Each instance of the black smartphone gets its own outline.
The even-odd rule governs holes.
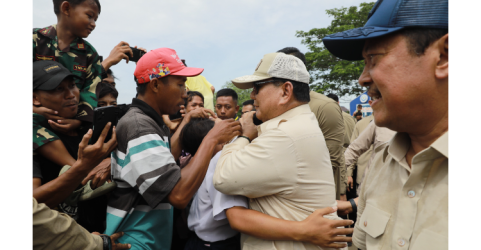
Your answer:
[[[253,121],[254,125],[256,125],[257,126],[262,124],[263,122],[256,117],[256,114],[254,114],[253,117]]]
[[[111,139],[112,135],[113,126],[116,126],[121,117],[127,112],[131,105],[122,104],[117,106],[113,106],[99,107],[94,109],[94,117],[93,130],[93,134],[90,140],[90,144],[96,143],[100,136],[104,128],[108,122],[111,122],[111,126],[105,139],[104,142],[108,142]]]
[[[145,52],[136,48],[132,47],[130,47],[133,53],[133,55],[131,58],[129,55],[129,61],[131,61],[138,62],[138,61],[145,53]]]

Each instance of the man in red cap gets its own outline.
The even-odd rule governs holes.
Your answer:
[[[109,199],[107,211],[107,226],[106,233],[123,231],[125,235],[118,242],[128,242],[132,245],[132,249],[170,249],[171,245],[173,222],[173,207],[184,209],[203,181],[216,145],[229,141],[232,137],[240,135],[240,123],[232,120],[221,121],[206,135],[195,156],[183,169],[178,168],[175,160],[180,156],[180,146],[177,139],[183,125],[189,122],[191,118],[208,117],[209,113],[214,116],[212,111],[201,108],[187,113],[171,141],[169,129],[165,125],[161,116],[165,114],[174,114],[180,110],[180,106],[184,104],[184,98],[187,98],[185,84],[187,77],[196,76],[202,73],[203,69],[186,67],[173,49],[159,48],[144,55],[138,62],[134,74],[137,84],[138,98],[134,98],[130,109],[119,121],[116,129],[118,142],[118,147],[112,154],[111,170],[113,178],[118,185]]]

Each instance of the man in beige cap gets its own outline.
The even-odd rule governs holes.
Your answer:
[[[309,74],[301,60],[293,56],[282,53],[271,53],[264,56],[253,74],[231,80],[235,86],[241,89],[253,88],[251,94],[256,110],[255,114],[263,123],[257,127],[253,123],[254,112],[245,113],[241,122],[243,133],[232,143],[224,147],[217,164],[213,180],[215,188],[223,193],[231,195],[242,195],[249,198],[249,208],[280,219],[292,221],[301,221],[305,219],[317,209],[336,206],[334,182],[329,152],[315,116],[309,108]],[[324,249],[309,243],[285,240],[268,236],[266,231],[263,239],[243,234],[242,241],[242,249]],[[332,229],[344,225],[349,225],[351,221],[342,221],[333,209],[331,213],[325,215],[326,224],[330,224]],[[332,244],[327,247],[342,248],[344,244]],[[344,234],[348,234],[352,229],[337,229]],[[338,236],[339,241],[346,241],[344,236]],[[340,220],[337,224],[333,220]]]

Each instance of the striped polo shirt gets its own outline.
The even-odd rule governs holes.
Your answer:
[[[118,145],[117,149],[112,152],[111,163],[112,178],[117,182],[117,188],[112,192],[108,202],[107,213],[107,226],[105,234],[110,235],[116,232],[124,232],[124,236],[116,241],[122,243],[130,243],[133,249],[170,249],[172,236],[173,220],[173,208],[168,202],[167,197],[180,178],[180,169],[176,164],[170,151],[169,138],[169,130],[163,123],[162,119],[149,105],[138,99],[134,99],[131,108],[119,121],[116,130]]]

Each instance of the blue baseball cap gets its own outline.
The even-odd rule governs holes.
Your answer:
[[[367,39],[379,37],[410,27],[425,28],[435,28],[448,29],[448,0],[378,0],[368,15],[368,20],[364,27],[352,29],[327,36],[323,38],[323,42],[326,48],[335,56],[345,60],[363,60],[362,52],[366,38]]]

